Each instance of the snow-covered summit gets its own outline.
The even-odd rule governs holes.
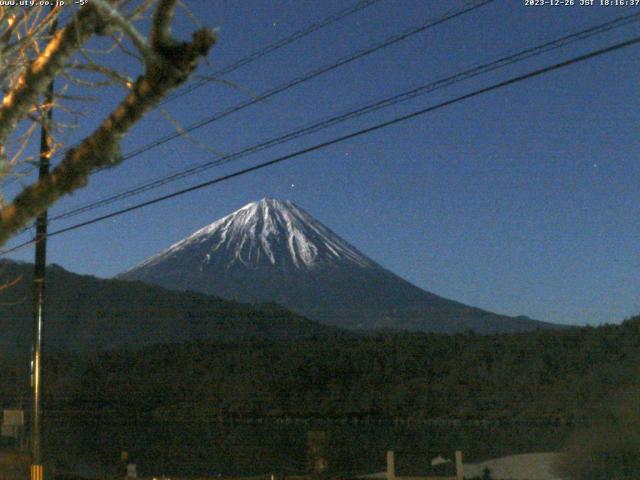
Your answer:
[[[197,257],[198,267],[202,271],[212,261],[219,265],[222,261],[228,268],[240,263],[246,267],[258,267],[264,265],[291,267],[298,269],[312,269],[322,265],[347,262],[362,267],[374,266],[375,263],[292,202],[273,199],[265,198],[248,204],[227,216],[201,229],[137,266],[131,271],[151,266],[177,256]],[[180,262],[184,264],[184,257]]]
[[[135,280],[162,286],[170,289],[205,293],[243,302],[275,302],[309,318],[323,323],[358,329],[386,328],[433,331],[447,333],[473,329],[479,332],[490,333],[541,328],[543,324],[527,319],[505,317],[455,302],[418,288],[370,259],[292,202],[265,198],[247,205],[225,217],[201,229],[140,265],[118,276],[124,280]]]

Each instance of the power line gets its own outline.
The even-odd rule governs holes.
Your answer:
[[[354,5],[328,16],[273,43],[252,52],[238,60],[223,67],[215,71],[210,75],[213,77],[220,77],[228,74],[265,56],[289,45],[309,35],[377,3],[382,0],[361,0]],[[212,81],[211,77],[197,81],[183,89],[170,95],[166,98],[156,107],[163,105],[192,92]],[[59,158],[63,153],[57,153],[53,158]],[[65,19],[72,17],[69,14]],[[28,171],[22,173],[28,173]]]
[[[331,71],[365,56],[376,52],[391,45],[465,14],[493,2],[495,0],[477,0],[470,5],[457,10],[450,10],[444,15],[434,20],[428,20],[419,26],[413,27],[354,53],[339,60],[335,63],[321,67],[264,93],[257,97],[206,118],[180,131],[156,140],[124,155],[122,161],[128,160],[143,153],[182,136],[183,134],[188,133],[245,108],[267,99],[279,93]],[[101,172],[109,167],[97,168],[93,173]],[[23,232],[29,228],[28,226]]]
[[[231,162],[265,149],[282,144],[340,123],[414,98],[454,84],[528,59],[622,26],[638,21],[640,17],[640,13],[620,17],[559,38],[503,57],[493,61],[476,66],[418,87],[317,122],[299,129],[244,148],[240,150],[151,181],[92,202],[88,204],[68,210],[50,218],[51,221],[72,217],[154,189],[180,179],[193,175],[222,164]]]
[[[122,161],[126,161],[183,136],[184,134],[189,133],[251,106],[268,99],[276,95],[299,85],[387,47],[470,12],[495,1],[496,0],[478,0],[469,6],[453,11],[449,11],[445,15],[434,20],[428,20],[417,27],[412,27],[398,34],[346,56],[331,64],[320,67],[264,92],[257,96],[200,120],[176,132],[159,138],[123,155]],[[103,171],[111,167],[103,167],[96,169],[93,173]]]
[[[410,28],[401,33],[392,36],[378,43],[374,44],[342,58],[331,64],[320,67],[264,92],[255,97],[204,118],[176,132],[159,138],[124,155],[122,160],[128,160],[139,155],[196,130],[246,108],[268,99],[276,95],[315,78],[339,68],[354,61],[379,51],[387,47],[470,12],[495,1],[496,0],[483,0],[453,12],[450,12],[435,20],[430,20],[416,27]],[[98,168],[94,173],[104,170],[110,167]]]
[[[362,10],[380,1],[381,0],[361,0],[353,6],[329,16],[274,43],[250,53],[246,56],[239,60],[213,72],[211,76],[218,77],[226,75],[240,68],[311,34],[312,33]],[[191,84],[181,91],[176,92],[165,99],[161,104],[164,104],[192,92],[210,82],[210,79],[202,79]]]
[[[193,186],[158,197],[154,199],[57,230],[48,234],[47,238],[65,233],[146,207],[173,198],[207,187],[290,160],[327,147],[403,122],[475,97],[487,93],[533,78],[538,77],[557,70],[640,43],[640,36],[582,55],[514,77],[454,98],[372,126],[276,158]],[[0,255],[5,255],[35,242],[35,240],[30,240],[8,250],[2,251]]]

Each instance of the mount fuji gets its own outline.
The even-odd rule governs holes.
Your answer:
[[[559,326],[522,317],[510,317],[496,314],[449,300],[419,288],[386,269],[362,253],[292,202],[265,198],[247,205],[198,231],[119,276],[123,280],[135,280],[158,285],[171,289],[196,291],[245,302],[276,302],[311,319],[328,324],[355,329],[393,329],[450,333],[472,330],[478,333],[493,333],[523,331]]]

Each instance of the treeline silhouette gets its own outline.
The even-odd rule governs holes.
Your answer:
[[[470,334],[446,335],[414,333],[379,333],[360,338],[322,336],[293,340],[251,339],[153,346],[142,349],[89,354],[49,354],[45,359],[45,401],[48,408],[90,415],[110,415],[115,419],[135,415],[164,420],[201,420],[317,418],[373,420],[436,421],[451,420],[572,424],[588,420],[602,399],[636,385],[640,366],[640,316],[615,325],[487,336]],[[26,358],[0,353],[3,404],[7,405],[27,393]]]

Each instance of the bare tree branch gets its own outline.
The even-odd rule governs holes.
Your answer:
[[[175,12],[177,0],[159,0],[153,19],[151,35],[151,43],[154,50],[159,51],[173,47],[175,42],[172,37],[171,32],[171,26]]]
[[[6,94],[0,107],[0,144],[4,144],[7,138],[14,130],[18,122],[25,117],[31,108],[45,91],[51,80],[62,70],[69,59],[87,39],[105,26],[93,8],[84,8],[71,23],[56,33],[40,56],[28,66],[20,77],[15,87]]]
[[[156,54],[149,44],[147,40],[135,27],[128,19],[121,15],[121,13],[108,2],[104,0],[92,0],[92,4],[96,8],[117,28],[126,34],[131,40],[134,45],[140,52],[148,63],[154,63],[156,60]]]
[[[171,38],[171,21],[176,0],[160,0],[155,13],[151,37],[155,60],[147,64],[145,73],[137,79],[131,90],[113,112],[101,124],[98,128],[75,148],[68,151],[65,157],[50,175],[26,188],[9,204],[0,211],[0,245],[22,229],[34,218],[60,198],[86,185],[90,173],[97,169],[116,165],[122,162],[118,142],[149,109],[156,105],[173,89],[185,81],[195,69],[199,60],[207,55],[216,38],[213,30],[203,29],[194,32],[191,42],[179,42]],[[73,51],[77,50],[80,42],[74,39],[72,34],[79,35],[82,42],[93,32],[103,27],[89,13],[83,22],[75,22],[57,35],[25,74],[25,81],[34,81],[38,86],[22,87],[21,95],[11,91],[0,112],[0,141],[13,130],[5,126],[6,122],[16,122],[24,108],[15,107],[16,103],[34,100],[42,82],[46,88],[46,79],[57,73]]]

